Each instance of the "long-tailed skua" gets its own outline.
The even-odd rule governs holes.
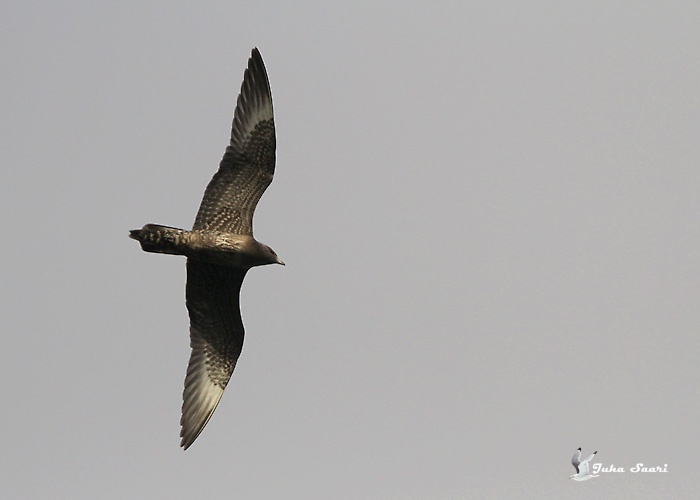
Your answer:
[[[260,198],[273,179],[276,142],[272,100],[267,73],[259,51],[254,49],[248,62],[234,114],[230,143],[216,172],[207,187],[191,231],[149,223],[140,229],[130,231],[130,237],[139,241],[143,250],[148,252],[183,255],[187,257],[186,303],[190,320],[191,355],[185,380],[181,422],[181,445],[185,450],[195,441],[211,417],[233,372],[242,349],[244,332],[239,303],[240,288],[247,271],[254,266],[283,263],[272,249],[253,238],[253,213]]]

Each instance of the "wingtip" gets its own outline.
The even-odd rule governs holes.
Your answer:
[[[201,433],[206,423],[195,433],[189,432],[185,432],[186,430],[184,426],[181,429],[180,438],[181,436],[180,447],[185,451],[194,443]]]
[[[251,51],[251,53],[250,60],[254,60],[259,62],[262,63],[262,57],[260,52],[258,48],[254,47]]]
[[[194,439],[192,439],[191,435],[186,435],[184,426],[183,425],[182,418],[181,420],[181,425],[180,436],[181,440],[180,443],[180,447],[185,451],[189,448],[194,441]]]

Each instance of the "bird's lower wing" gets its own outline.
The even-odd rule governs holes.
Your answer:
[[[189,363],[184,387],[181,426],[181,446],[187,449],[198,436],[213,414],[234,369],[243,345],[244,330],[240,314],[239,294],[245,271],[187,259],[187,274],[186,300],[190,319],[190,332],[192,352]]]

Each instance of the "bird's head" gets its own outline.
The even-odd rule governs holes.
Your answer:
[[[284,265],[285,265],[283,261],[280,260],[276,253],[273,249],[266,245],[264,245],[264,248],[266,252],[266,256],[268,257],[269,263]]]

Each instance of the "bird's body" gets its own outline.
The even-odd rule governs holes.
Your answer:
[[[267,246],[254,239],[251,235],[230,233],[218,231],[196,230],[191,231],[153,224],[147,224],[142,229],[130,231],[130,236],[140,242],[143,250],[147,252],[183,255],[196,260],[214,264],[242,269],[273,263],[279,263],[275,255],[270,254]]]
[[[239,304],[240,288],[246,273],[252,267],[269,264],[283,264],[271,248],[255,240],[252,229],[253,214],[258,201],[273,178],[275,165],[275,131],[271,95],[266,70],[258,50],[254,49],[248,63],[234,115],[230,141],[218,170],[208,185],[191,231],[149,223],[142,228],[130,231],[130,237],[139,241],[143,251],[187,256],[186,302],[190,318],[190,334],[192,351],[185,381],[181,425],[181,446],[187,449],[198,436],[212,415],[230,378],[242,349],[244,333]]]

